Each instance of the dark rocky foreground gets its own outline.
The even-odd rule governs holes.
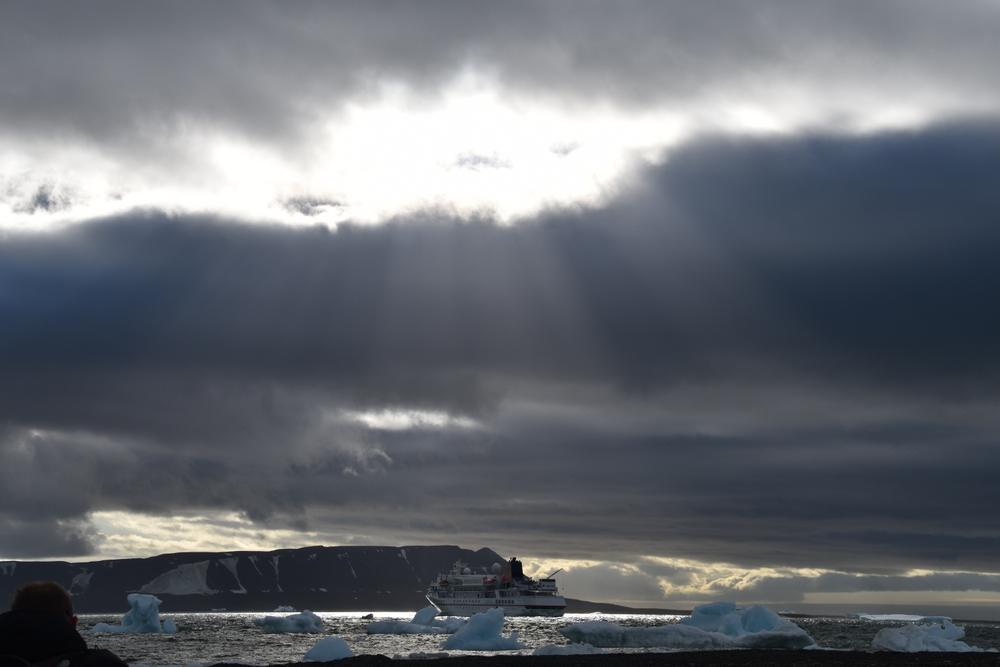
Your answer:
[[[850,665],[889,667],[907,665],[932,666],[1000,665],[1000,653],[900,653],[840,651],[734,650],[661,653],[642,653],[566,656],[461,656],[442,658],[441,662],[415,661],[401,661],[378,655],[359,656],[326,664],[342,667],[386,667],[416,662],[420,664],[440,664],[445,667],[660,667],[713,665],[723,667],[740,667],[757,665],[799,667]],[[232,663],[221,663],[211,667],[246,667]],[[286,667],[293,665],[312,667],[320,663],[289,663]]]

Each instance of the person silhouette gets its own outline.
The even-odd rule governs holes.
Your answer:
[[[126,663],[109,651],[101,649],[89,649],[76,628],[78,619],[74,612],[71,598],[63,587],[53,581],[37,581],[24,584],[16,591],[9,611],[0,615],[0,667],[11,665],[31,665],[35,667],[126,667]]]

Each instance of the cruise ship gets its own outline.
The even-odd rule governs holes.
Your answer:
[[[565,598],[559,595],[554,577],[558,570],[545,578],[535,580],[524,575],[521,562],[513,556],[506,565],[496,564],[488,571],[484,568],[476,572],[463,563],[456,562],[449,573],[438,575],[432,582],[426,595],[427,600],[438,609],[442,615],[457,616],[468,616],[494,608],[503,608],[506,616],[563,616],[566,606]]]

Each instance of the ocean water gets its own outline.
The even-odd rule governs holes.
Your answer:
[[[258,665],[298,661],[322,636],[335,635],[345,640],[355,654],[378,654],[403,658],[416,654],[444,654],[440,646],[446,635],[368,635],[365,629],[369,621],[361,617],[367,612],[320,612],[329,630],[326,635],[267,634],[252,622],[254,618],[275,612],[254,613],[211,613],[163,614],[175,621],[179,631],[173,635],[130,635],[92,634],[89,629],[99,622],[118,623],[121,615],[84,615],[80,617],[80,630],[90,646],[110,649],[128,662],[158,666],[197,663],[235,662]],[[604,620],[624,626],[655,626],[675,621],[679,617],[658,615],[568,614],[561,618],[509,618],[505,621],[504,635],[516,632],[528,649],[508,653],[529,653],[540,645],[569,643],[557,630],[571,623],[593,620]],[[793,620],[825,648],[866,650],[879,629],[904,624],[849,618],[818,617]],[[987,623],[964,623],[967,643],[984,648],[1000,648],[1000,622]],[[410,620],[412,613],[392,612],[376,612],[377,620],[393,619]],[[467,652],[449,651],[448,655],[459,655]],[[490,652],[475,652],[480,656]]]

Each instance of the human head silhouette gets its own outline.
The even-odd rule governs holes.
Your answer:
[[[40,612],[64,616],[70,624],[75,627],[78,620],[73,610],[72,599],[63,587],[53,581],[35,581],[24,584],[18,588],[13,598],[11,611],[25,611]]]

